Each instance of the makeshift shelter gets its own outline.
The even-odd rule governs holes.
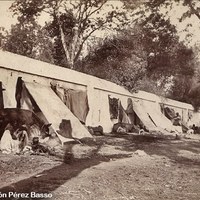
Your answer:
[[[130,118],[131,111],[129,114],[126,109],[127,107],[126,103],[128,98],[132,99],[133,103],[133,110],[147,129],[152,130],[158,129],[158,128],[170,130],[171,126],[170,122],[162,115],[159,109],[159,104],[173,108],[183,116],[184,113],[185,122],[191,121],[188,114],[191,109],[192,114],[194,111],[192,105],[158,96],[154,94],[141,91],[136,92],[138,93],[131,93],[123,87],[108,81],[72,70],[37,60],[0,50],[0,80],[5,87],[6,91],[3,91],[4,105],[5,108],[16,107],[16,97],[15,93],[16,89],[16,83],[19,76],[25,81],[25,86],[28,91],[23,91],[20,102],[25,107],[31,110],[35,110],[33,103],[30,98],[26,98],[27,94],[31,95],[48,121],[52,123],[55,130],[59,129],[59,126],[62,121],[62,119],[71,120],[72,137],[78,137],[79,133],[82,137],[88,136],[87,130],[81,125],[80,121],[84,122],[86,126],[98,127],[99,125],[103,127],[104,132],[109,132],[112,130],[113,124],[117,122],[115,109],[111,117],[109,107],[109,101],[108,96],[119,99],[129,118]],[[64,97],[59,98],[51,88],[51,82],[54,82],[65,89],[69,89],[73,91],[83,91],[87,93],[87,98],[89,110],[88,113],[81,117],[72,113],[63,102],[65,101]],[[200,120],[199,112],[195,113],[197,124]],[[65,124],[63,127],[69,126]],[[80,129],[74,126],[81,127]]]
[[[174,129],[172,122],[166,117],[165,116],[161,111],[161,109],[158,104],[151,102],[145,102],[144,100],[144,107],[147,112],[156,126],[162,129],[169,131],[169,132],[174,131],[175,131],[175,127]]]
[[[70,141],[69,136],[70,135],[60,135],[59,132],[63,120],[69,120],[71,124],[72,133],[71,134],[72,138],[77,138],[79,139],[85,137],[91,137],[90,133],[88,131],[71,112],[68,108],[59,98],[54,92],[51,88],[52,87],[43,86],[37,83],[32,83],[24,82],[24,90],[26,89],[27,91],[23,91],[23,96],[26,94],[30,94],[44,115],[48,122],[52,124],[52,127],[62,143],[69,141]],[[26,96],[26,101],[31,98]],[[30,100],[27,102],[31,102],[31,100]]]
[[[119,109],[119,99],[115,98],[111,98],[108,94],[109,105],[110,119],[118,119]]]
[[[133,108],[133,102],[131,98],[128,98],[127,100],[127,104],[126,113],[130,120],[131,124],[137,124],[137,121],[138,117],[135,112]]]
[[[176,113],[174,109],[168,107],[164,107],[164,113],[167,118],[171,120],[176,116]]]
[[[131,122],[126,112],[121,103],[120,101],[119,104],[119,122],[123,123],[127,123],[130,124]]]
[[[167,118],[171,120],[173,124],[175,124],[174,122],[174,118],[175,119],[177,115],[175,110],[174,109],[167,106],[165,106],[164,109],[164,113]],[[188,128],[189,130],[188,121],[185,120],[186,117],[183,115],[181,119],[181,126],[174,126],[175,129],[179,132],[187,132]],[[182,110],[182,113],[186,112],[185,111],[185,110],[186,109]]]
[[[196,126],[200,127],[200,119],[199,121],[200,117],[200,113],[198,112],[192,112],[190,109],[188,114],[189,116],[189,118],[187,124],[187,125],[191,127],[192,125],[193,127],[193,124]]]
[[[149,115],[144,108],[144,105],[143,100],[133,100],[133,108],[135,112],[140,119],[141,121],[148,130],[152,131],[157,129],[155,124],[151,119]]]
[[[89,107],[88,102],[87,93],[86,91],[70,89],[71,88],[62,88],[57,85],[56,86],[52,86],[52,88],[54,91],[63,102],[76,117],[84,124],[85,124],[87,115],[89,111]]]

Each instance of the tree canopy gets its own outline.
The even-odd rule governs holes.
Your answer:
[[[1,46],[6,50],[16,53],[56,64],[65,67],[78,70],[87,73],[112,81],[125,87],[131,91],[141,89],[169,97],[175,99],[191,103],[194,98],[191,94],[191,89],[198,80],[198,51],[181,42],[178,34],[176,25],[172,23],[169,14],[169,9],[175,6],[182,5],[186,8],[181,15],[180,22],[193,15],[199,19],[199,5],[197,0],[137,0],[133,1],[129,0],[122,0],[112,5],[112,1],[106,0],[15,0],[11,7],[12,12],[18,17],[18,23],[12,26],[10,33],[0,34]]]
[[[71,68],[73,68],[75,63],[78,59],[83,49],[84,44],[92,34],[96,31],[101,29],[105,27],[110,27],[114,18],[119,21],[123,16],[123,12],[119,11],[110,5],[109,4],[109,0],[81,0],[77,1],[75,0],[71,1],[65,0],[42,0],[44,1],[36,0],[16,0],[13,4],[11,8],[18,17],[19,23],[23,23],[23,21],[31,20],[35,20],[44,13],[49,16],[50,22],[45,25],[50,35],[54,40],[55,48],[55,53],[60,54],[64,54],[67,64]],[[55,47],[59,45],[60,47],[60,51]],[[109,5],[110,9],[105,10]]]

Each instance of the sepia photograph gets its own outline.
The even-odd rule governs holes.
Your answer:
[[[0,200],[146,200],[200,200],[200,57],[200,0],[0,0],[0,183]]]

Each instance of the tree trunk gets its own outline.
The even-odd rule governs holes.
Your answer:
[[[2,82],[0,82],[0,109],[3,109],[4,107],[3,95],[3,91]]]
[[[65,40],[65,36],[62,28],[60,24],[59,27],[61,36],[61,40],[62,44],[66,57],[68,64],[71,70],[72,68],[73,70],[74,64],[74,62],[71,57],[67,46]]]
[[[74,33],[73,39],[71,45],[71,60],[73,63],[74,66],[74,63],[76,55],[76,48],[78,40],[78,28],[76,25],[73,29],[73,35]]]

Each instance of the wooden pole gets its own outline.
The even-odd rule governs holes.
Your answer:
[[[2,82],[0,82],[0,109],[4,109],[4,105],[3,96],[3,90],[4,90],[2,86]]]

